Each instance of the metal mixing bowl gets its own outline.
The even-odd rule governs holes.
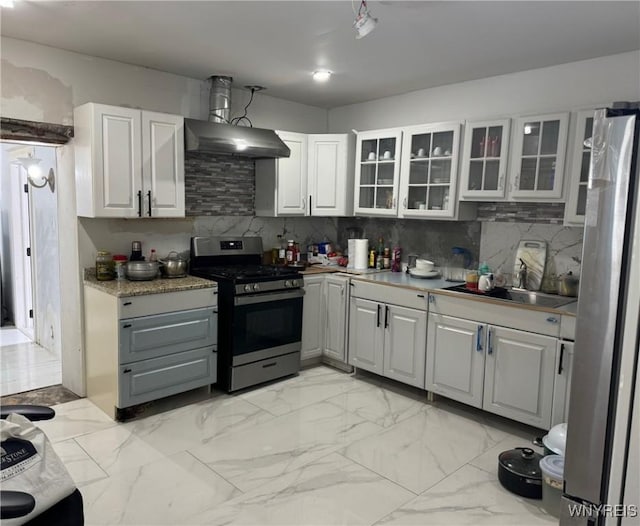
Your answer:
[[[126,275],[127,279],[136,281],[139,280],[152,280],[156,278],[158,274],[159,266],[158,262],[136,261],[131,261],[126,264]]]

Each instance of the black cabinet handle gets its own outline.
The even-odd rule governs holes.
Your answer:
[[[125,324],[121,327],[125,328],[129,328],[133,325],[129,324]]]
[[[380,327],[380,312],[381,306],[379,303],[377,306],[377,321],[376,323],[377,327]]]
[[[308,207],[309,212],[309,216],[313,215],[312,214],[312,197],[313,196],[309,195],[309,209]]]
[[[563,366],[563,358],[565,346],[564,342],[560,347],[560,355],[558,369],[557,373],[558,375],[562,374]]]
[[[388,326],[388,319],[389,307],[387,306],[385,306],[385,320],[384,325],[386,329]]]
[[[150,217],[152,216],[151,203],[151,193],[150,189],[147,193],[148,199],[148,216]]]
[[[129,373],[133,370],[129,369],[131,368],[127,368],[123,370],[123,373]]]
[[[142,192],[141,190],[137,192],[138,202],[138,217],[142,217]]]
[[[127,302],[123,303],[123,306],[128,306],[132,304],[132,302],[128,301],[130,302]]]
[[[426,297],[422,294],[418,294],[417,297],[419,298],[423,298]]]
[[[262,368],[266,368],[276,366],[277,364],[277,362],[273,362],[271,363],[262,365]]]

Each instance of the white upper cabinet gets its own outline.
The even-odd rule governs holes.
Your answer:
[[[74,109],[74,143],[76,170],[77,215],[87,217],[184,217],[184,140],[183,117],[140,110],[89,103]]]
[[[563,181],[569,116],[568,112],[552,114],[522,117],[515,120],[513,152],[510,181],[511,185],[510,196],[511,200],[553,201],[562,201]]]
[[[475,200],[503,200],[505,195],[507,168],[507,162],[509,150],[510,124],[510,119],[469,122],[466,123],[463,147],[460,186],[460,199]]]
[[[358,133],[356,149],[354,212],[357,215],[382,216],[397,216],[397,197],[399,182],[402,129],[395,129],[377,130]]]
[[[256,161],[256,187],[255,210],[257,216],[343,216],[352,214],[353,200],[353,151],[354,137],[347,134],[330,134],[310,135],[290,132],[278,131],[277,133],[291,151],[290,158],[260,159]]]
[[[460,128],[460,123],[445,123],[404,128],[403,132],[400,193],[400,203],[399,217],[416,217],[453,218],[456,211],[457,197],[456,193]]]
[[[317,216],[349,216],[353,214],[353,184],[352,175],[353,171],[355,138],[352,134],[321,134],[308,136],[308,186],[310,215]]]
[[[570,225],[583,225],[585,216],[588,179],[591,156],[591,148],[585,146],[584,141],[592,137],[594,114],[594,109],[577,112],[576,131],[573,145],[570,151],[571,159],[569,178],[569,193],[565,209],[565,224]]]

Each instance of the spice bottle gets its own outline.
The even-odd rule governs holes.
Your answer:
[[[108,251],[101,250],[97,252],[96,261],[96,277],[98,281],[108,281],[114,279],[114,264],[111,253]]]
[[[369,268],[375,268],[376,266],[376,251],[373,249],[371,249],[369,253],[369,265],[368,263]]]
[[[295,260],[295,247],[294,240],[288,240],[287,244],[286,255],[286,264],[288,265],[292,264]]]
[[[126,279],[126,274],[125,270],[126,270],[127,255],[117,254],[113,256],[113,260],[115,269],[114,268],[115,276],[116,280],[121,281]]]
[[[383,262],[383,268],[385,269],[389,269],[390,267],[390,251],[389,247],[385,247],[384,249]]]

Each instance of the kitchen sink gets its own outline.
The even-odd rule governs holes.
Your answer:
[[[544,307],[555,308],[574,302],[577,298],[557,296],[534,291],[530,291],[497,287],[491,291],[487,292],[473,291],[468,289],[463,285],[447,286],[444,290],[460,292],[467,294],[502,300],[506,302],[528,305],[535,305]]]

